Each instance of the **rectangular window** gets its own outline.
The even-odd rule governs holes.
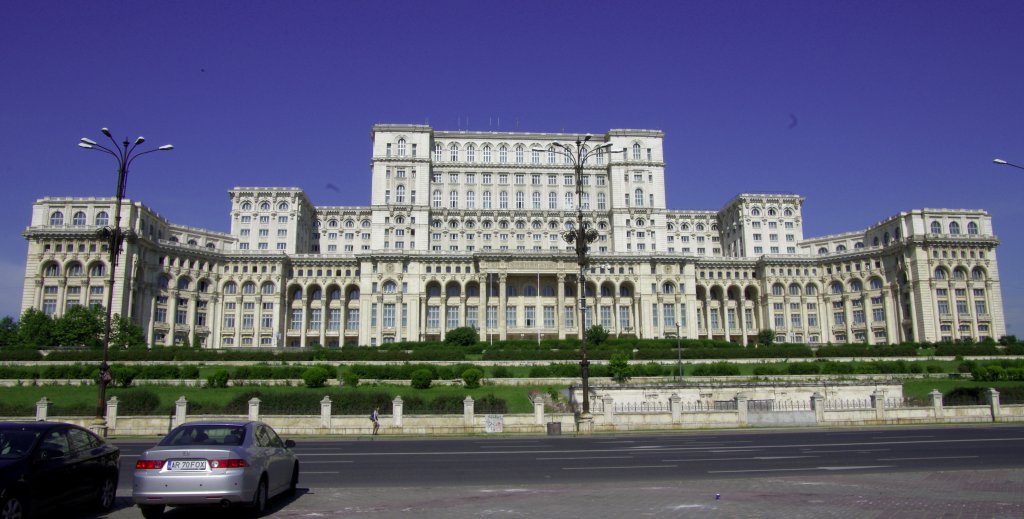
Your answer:
[[[599,310],[600,314],[600,325],[606,329],[611,329],[612,327],[611,306],[607,305],[602,305]]]
[[[666,329],[670,329],[675,327],[675,304],[663,304],[663,321]]]
[[[351,331],[358,331],[360,324],[360,312],[358,308],[351,308],[347,310],[346,321],[346,330]]]
[[[719,323],[720,319],[719,313],[719,309],[715,308],[709,309],[710,317],[711,328],[716,330],[721,328]]]
[[[629,306],[623,305],[619,307],[619,326],[621,330],[625,330],[630,328],[629,311]]]
[[[478,329],[478,306],[468,306],[466,310],[467,311],[466,322],[466,326],[471,328]]]
[[[551,329],[555,327],[555,306],[543,306],[544,317],[544,321],[543,326],[547,329]]]
[[[497,326],[497,322],[498,306],[488,306],[486,309],[486,325],[489,330],[494,330]]]
[[[652,320],[652,324],[655,328],[659,328],[659,311],[657,303],[652,303],[651,312]]]
[[[571,306],[566,306],[563,310],[563,326],[566,328],[574,328],[574,308]]]
[[[446,329],[453,329],[459,327],[459,306],[446,306]]]
[[[341,309],[335,308],[330,310],[328,320],[328,331],[339,331],[341,324]]]
[[[727,323],[728,329],[733,330],[737,329],[736,318],[736,312],[734,308],[728,308],[727,311]]]
[[[853,312],[853,324],[865,324],[865,312],[861,309],[855,309]]]
[[[524,309],[524,319],[525,327],[529,328],[533,328],[537,326],[536,317],[536,306],[525,306]]]
[[[508,306],[506,309],[506,328],[515,328],[517,324],[517,308],[513,306]]]
[[[382,319],[384,328],[395,328],[395,303],[384,303],[383,308],[383,315]]]
[[[291,318],[289,324],[289,329],[293,331],[301,331],[303,316],[302,309],[292,309],[291,314]]]
[[[427,329],[436,329],[440,328],[440,306],[434,305],[427,307]]]
[[[319,331],[321,325],[322,309],[310,309],[310,316],[308,326],[308,331]]]
[[[834,324],[838,326],[839,325],[845,325],[845,313],[843,312],[834,312]]]

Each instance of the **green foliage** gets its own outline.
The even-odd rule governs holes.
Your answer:
[[[503,399],[496,397],[492,392],[477,399],[474,404],[474,412],[481,414],[504,414],[508,412],[507,402]]]
[[[112,329],[110,343],[111,349],[146,348],[146,343],[144,330],[139,326],[133,323],[128,319],[116,314],[112,323]]]
[[[695,367],[693,373],[694,376],[732,376],[739,375],[740,373],[739,367],[733,364],[722,362],[706,364],[700,364]]]
[[[1000,338],[998,342],[1000,345],[1007,346],[1018,343],[1019,341],[1015,335],[1005,335]]]
[[[230,376],[227,370],[223,369],[220,369],[207,377],[207,387],[212,388],[223,388],[227,387]]]
[[[466,388],[473,389],[480,387],[480,380],[483,376],[483,372],[479,369],[475,368],[470,368],[462,372],[461,377]]]
[[[344,386],[353,388],[358,386],[360,381],[359,375],[351,370],[347,370],[342,373],[342,380]]]
[[[445,343],[450,345],[461,346],[470,346],[479,342],[479,334],[473,327],[461,327],[446,331],[445,337]]]
[[[511,378],[512,374],[511,370],[505,366],[495,366],[491,368],[491,378]]]
[[[598,346],[608,341],[609,335],[608,331],[600,325],[593,325],[585,331],[585,335],[588,345]]]
[[[769,328],[767,329],[763,329],[758,332],[757,339],[757,344],[761,346],[767,346],[772,345],[775,341],[776,334],[774,330]]]
[[[818,364],[810,362],[797,362],[788,364],[787,369],[789,375],[802,375],[819,374],[819,368]]]
[[[160,400],[157,394],[151,390],[146,388],[131,388],[114,391],[112,396],[118,397],[118,415],[125,416],[137,416],[154,415],[160,404]]]
[[[98,348],[102,346],[102,341],[105,330],[106,317],[105,310],[97,306],[88,306],[76,305],[67,309],[62,317],[56,320],[53,327],[53,341],[59,346],[84,346],[88,348]]]
[[[12,348],[20,345],[18,334],[18,323],[9,316],[5,316],[0,321],[0,348]]]
[[[782,375],[786,373],[786,369],[783,367],[772,365],[762,364],[764,365],[758,365],[753,368],[753,374],[756,376],[763,376]]]
[[[311,388],[318,388],[323,387],[330,376],[328,370],[321,366],[312,366],[304,371],[302,375],[306,387]]]
[[[622,353],[618,353],[613,355],[612,355],[608,365],[608,369],[611,377],[616,383],[624,383],[628,381],[632,374],[632,370],[629,364],[628,357]]]
[[[20,344],[24,347],[38,349],[47,348],[53,345],[54,321],[49,316],[42,312],[33,308],[28,308],[24,313],[19,321],[18,330],[18,337]]]
[[[420,369],[413,372],[410,378],[412,387],[418,389],[426,389],[430,387],[432,382],[432,375],[430,370],[426,369]]]
[[[123,388],[127,388],[131,386],[134,380],[139,374],[139,369],[133,366],[120,365],[122,366],[111,367],[110,369],[114,384],[119,387]]]

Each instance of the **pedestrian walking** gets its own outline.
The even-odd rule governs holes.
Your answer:
[[[370,416],[370,420],[372,421],[373,425],[373,435],[377,435],[379,430],[380,425],[379,420],[379,408],[374,408]]]

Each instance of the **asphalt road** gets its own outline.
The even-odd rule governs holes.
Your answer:
[[[481,517],[473,499],[501,497],[510,504],[524,503],[528,492],[540,492],[528,513],[513,516],[556,517],[561,506],[575,497],[591,507],[591,517],[602,517],[601,512],[633,510],[621,501],[655,488],[705,488],[742,489],[776,481],[822,482],[843,474],[857,481],[903,481],[943,474],[996,474],[1013,481],[1024,472],[1024,426],[891,427],[874,429],[738,431],[688,431],[668,434],[577,437],[479,437],[412,440],[382,437],[337,440],[298,438],[296,450],[301,464],[300,494],[296,499],[275,501],[274,517],[373,515],[387,518],[404,510],[417,510],[421,516]],[[132,468],[139,454],[154,442],[113,441],[122,448],[122,475],[119,491],[119,506],[109,517],[141,517],[130,501]],[[1006,517],[1024,515],[1024,493],[1011,489],[1011,499],[999,498],[996,504],[1014,507]],[[606,495],[619,495],[621,499],[602,505],[588,492],[603,488]],[[932,487],[940,502],[961,487],[948,482],[951,490]],[[167,516],[196,518],[196,511],[176,510]],[[764,508],[752,505],[752,516],[774,516]],[[563,496],[556,500],[542,500],[546,488]],[[802,516],[799,509],[783,508],[779,515]],[[219,511],[198,511],[198,517],[219,517]],[[455,501],[434,503],[438,495],[450,496]],[[805,516],[820,516],[820,509]],[[744,515],[739,509],[726,514]],[[404,509],[390,507],[402,502]],[[876,495],[892,488],[879,488]],[[1024,477],[1018,488],[1024,492]],[[923,505],[908,505],[912,511]]]

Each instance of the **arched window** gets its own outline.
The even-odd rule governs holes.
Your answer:
[[[234,282],[229,282],[224,285],[223,292],[226,294],[237,294],[237,284]]]
[[[801,293],[801,287],[797,284],[794,283],[789,286],[789,295],[792,296],[799,296]]]
[[[105,264],[101,263],[94,263],[89,270],[89,275],[95,277],[101,277],[106,275],[105,268]]]
[[[276,289],[274,284],[269,282],[262,283],[261,290],[262,294],[266,295],[270,295],[274,294]]]
[[[644,193],[642,189],[637,188],[634,194],[634,201],[636,207],[644,207]]]
[[[319,287],[315,287],[310,290],[310,295],[309,297],[311,301],[318,301],[322,299],[322,291]]]
[[[469,143],[466,150],[466,160],[469,162],[475,162],[475,145]]]
[[[634,143],[632,147],[632,156],[633,160],[640,160],[641,158],[641,148],[639,144],[638,143]]]
[[[394,294],[397,290],[397,286],[395,282],[390,280],[383,283],[382,288],[382,293],[387,294]]]
[[[177,282],[177,288],[180,290],[188,290],[190,286],[190,279],[186,277],[180,277]]]
[[[985,276],[985,273],[983,269],[979,267],[975,267],[972,271],[971,276],[973,280],[984,280]]]
[[[55,263],[49,263],[44,267],[43,271],[43,275],[47,277],[54,277],[59,276],[60,272],[60,267]]]
[[[783,296],[784,294],[784,288],[782,284],[781,283],[777,283],[772,286],[772,295],[775,296]]]
[[[542,289],[542,296],[545,297],[554,297],[555,295],[555,288],[549,285],[545,285]]]
[[[549,146],[547,149],[548,163],[553,165],[556,161],[555,155],[556,155],[554,146]]]
[[[269,211],[271,207],[269,202],[262,202],[259,207],[261,211]]]
[[[629,286],[623,285],[624,286],[620,286],[620,297],[631,297],[632,294]]]
[[[931,234],[941,234],[942,230],[941,224],[937,221],[933,221],[931,224]]]
[[[454,162],[458,161],[458,148],[456,144],[452,143],[449,147],[450,157],[450,161]]]
[[[405,204],[405,197],[406,189],[404,185],[397,185],[395,193],[395,200],[397,204]]]
[[[104,211],[101,211],[96,214],[95,221],[95,225],[102,227],[108,225],[109,221],[108,213]]]
[[[835,295],[842,294],[843,292],[843,284],[837,281],[835,281],[830,285],[831,293],[833,294],[837,294]]]
[[[492,149],[490,145],[485,145],[483,148],[483,162],[488,163],[492,162],[491,161],[492,155]]]
[[[966,269],[959,267],[953,270],[953,276],[954,280],[962,281],[966,280],[967,274]]]
[[[503,164],[508,162],[507,161],[508,157],[507,148],[505,145],[503,145],[499,147],[499,162]]]
[[[960,226],[958,222],[950,222],[949,227],[949,234],[954,235],[959,235],[960,233]]]
[[[535,286],[531,285],[526,285],[523,291],[523,295],[527,297],[536,297],[537,295],[537,290]]]
[[[533,209],[541,209],[541,196],[539,192],[535,191],[532,194],[532,205]]]
[[[673,283],[669,282],[665,282],[662,287],[662,289],[663,293],[668,294],[673,294],[675,290],[675,286]]]
[[[514,297],[518,296],[516,287],[510,285],[510,286],[507,287],[506,296],[509,297]]]
[[[810,296],[814,296],[817,295],[817,289],[816,285],[808,283],[805,288],[806,295]]]
[[[82,276],[83,272],[82,264],[76,261],[77,262],[72,262],[68,264],[67,269],[67,275],[70,277],[75,277]]]
[[[289,204],[286,202],[283,202],[283,201],[279,203],[277,207],[278,211],[288,211],[289,209]]]
[[[864,246],[863,242],[857,241],[859,242],[855,242],[854,247],[856,249],[860,249],[864,248]]]
[[[240,209],[244,211],[248,211],[252,210],[252,205],[250,202],[246,201],[241,204]]]
[[[293,292],[292,293],[292,298],[290,298],[294,301],[301,301],[303,297],[303,292],[301,288],[295,288]]]
[[[479,286],[477,285],[469,285],[466,290],[466,293],[467,297],[479,297]]]
[[[440,190],[435,190],[432,195],[432,206],[435,208],[441,208],[442,200],[442,194]]]
[[[792,210],[787,208],[787,209],[784,210],[784,216],[786,217],[790,217],[793,215],[793,211]]]
[[[499,194],[499,209],[508,209],[508,193],[505,191],[501,191]]]
[[[81,211],[76,211],[73,216],[72,224],[77,226],[81,226],[86,224],[86,217],[85,213]]]
[[[574,194],[570,192],[566,192],[564,200],[564,209],[572,209],[574,206]]]
[[[443,151],[443,146],[439,143],[435,143],[434,148],[434,161],[439,163],[442,159]]]
[[[869,285],[872,290],[878,290],[883,288],[883,284],[881,279],[877,277],[872,277],[869,282]]]
[[[967,225],[967,231],[968,235],[975,235],[979,234],[979,230],[978,226],[976,222],[969,222]]]
[[[404,157],[406,154],[406,140],[403,138],[398,140],[397,145],[397,153],[399,157]]]
[[[206,280],[200,280],[197,284],[197,291],[202,293],[206,293],[208,291],[209,287],[209,282]]]
[[[757,217],[761,216],[761,210],[755,207],[751,211],[751,216]]]
[[[242,284],[242,290],[243,294],[256,294],[256,283],[249,281]]]
[[[64,214],[60,211],[54,211],[50,216],[50,225],[57,226],[63,225],[64,221]]]
[[[523,209],[525,204],[525,197],[523,191],[517,191],[515,195],[515,209]]]
[[[482,197],[482,203],[484,209],[490,209],[492,206],[492,199],[490,191],[484,191]]]
[[[449,202],[449,206],[454,209],[458,207],[458,193],[455,189],[450,192]]]
[[[828,253],[828,249],[825,247],[820,247],[818,250],[818,254],[822,255]]]
[[[947,278],[946,270],[941,267],[935,269],[934,274],[935,279],[940,280],[948,279]]]
[[[612,297],[613,295],[613,291],[611,286],[607,285],[601,285],[600,289],[600,293],[601,297]]]
[[[836,246],[836,252],[843,252],[847,250],[847,248],[845,245],[841,244]]]
[[[355,287],[349,290],[347,296],[347,300],[351,301],[360,299],[360,292],[359,288]]]
[[[859,280],[855,279],[850,281],[849,285],[850,287],[850,291],[855,293],[857,292],[861,292],[862,290],[862,282]]]
[[[335,288],[331,289],[329,293],[328,294],[328,301],[336,301],[340,300],[341,292],[339,288],[335,287]]]
[[[163,289],[165,290],[169,288],[170,277],[166,276],[160,276],[158,279],[158,287],[159,289]]]

